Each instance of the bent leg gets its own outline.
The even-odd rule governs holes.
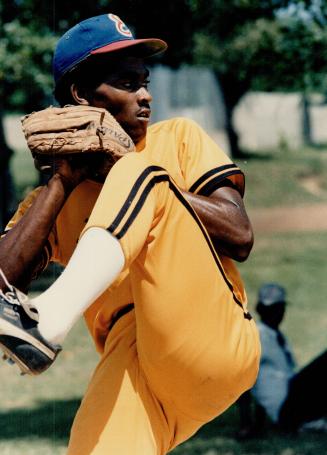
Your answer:
[[[122,183],[115,183],[115,176],[108,180],[98,200],[87,227],[99,226],[107,229],[120,241],[130,273],[135,307],[137,348],[140,364],[150,388],[163,405],[169,422],[178,421],[171,447],[186,439],[204,423],[221,413],[237,399],[241,393],[253,385],[258,370],[259,352],[258,334],[254,323],[248,315],[244,303],[239,301],[211,244],[208,235],[194,212],[164,170],[148,164],[141,156],[130,154],[117,163],[128,182],[132,181],[130,189],[121,197]],[[115,199],[119,192],[119,201],[114,211]]]

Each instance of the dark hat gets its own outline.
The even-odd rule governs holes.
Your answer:
[[[263,285],[262,285],[260,289],[259,288],[258,299],[258,303],[267,306],[282,302],[286,302],[286,293],[285,288],[276,283],[267,283]]]
[[[56,84],[66,74],[91,55],[108,53],[137,45],[138,56],[143,57],[149,57],[166,50],[167,44],[162,40],[154,38],[140,39],[135,39],[132,33],[129,29],[119,17],[110,13],[89,18],[79,23],[67,31],[59,40],[55,50],[53,62],[53,73]]]

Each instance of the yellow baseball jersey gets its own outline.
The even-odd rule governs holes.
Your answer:
[[[124,271],[129,273],[130,297],[134,303],[133,313],[118,320],[105,340],[104,353],[91,381],[75,420],[68,451],[69,455],[103,455],[107,453],[126,455],[163,455],[189,437],[201,426],[221,413],[254,383],[258,369],[259,345],[256,327],[244,304],[240,301],[222,266],[205,229],[194,211],[165,169],[151,162],[142,154],[130,153],[117,162],[110,172],[84,231],[95,226],[105,229],[118,239],[124,253],[125,261]],[[119,289],[119,278],[115,285]]]
[[[237,187],[240,193],[244,193],[244,176],[241,171],[207,134],[201,127],[191,120],[180,118],[176,118],[156,123],[149,127],[146,139],[137,145],[137,150],[152,163],[166,169],[179,188],[201,195],[208,196],[228,178]],[[75,248],[82,230],[88,221],[91,212],[102,189],[102,185],[90,180],[85,180],[70,195],[57,218],[56,222],[49,237],[49,241],[45,250],[47,259],[66,266]],[[96,343],[97,349],[102,353],[110,322],[113,316],[119,309],[132,302],[131,286],[128,273],[126,270],[120,277],[92,306],[85,314],[87,323]],[[226,257],[221,257],[221,263],[225,273],[231,283],[238,300],[246,306],[246,297],[241,279],[233,261]],[[8,225],[6,229],[10,229],[26,211],[40,190],[38,187],[20,205],[15,215]]]

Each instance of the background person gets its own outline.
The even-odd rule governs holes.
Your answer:
[[[287,303],[285,288],[277,283],[265,283],[259,289],[256,309],[260,319],[258,325],[262,350],[261,355],[259,373],[254,387],[242,396],[238,403],[240,408],[241,430],[239,436],[245,437],[262,429],[265,414],[283,431],[296,431],[300,429],[327,429],[326,421],[320,419],[327,415],[327,393],[325,388],[327,377],[327,351],[325,351],[302,369],[298,369],[291,346],[284,334],[280,329],[280,325],[283,321]],[[251,396],[255,399],[255,417],[250,413]]]

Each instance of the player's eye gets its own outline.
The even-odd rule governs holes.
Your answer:
[[[147,91],[150,82],[151,81],[147,79],[145,80],[138,80],[124,79],[126,80],[121,80],[115,85],[118,87],[124,90],[132,92],[135,92],[141,88],[145,88]]]
[[[150,80],[148,79],[144,81],[143,82],[141,85],[143,87],[147,89],[148,89],[150,82]]]
[[[126,80],[124,81],[120,81],[120,86],[125,89],[129,90],[133,89],[134,83],[132,81]]]

